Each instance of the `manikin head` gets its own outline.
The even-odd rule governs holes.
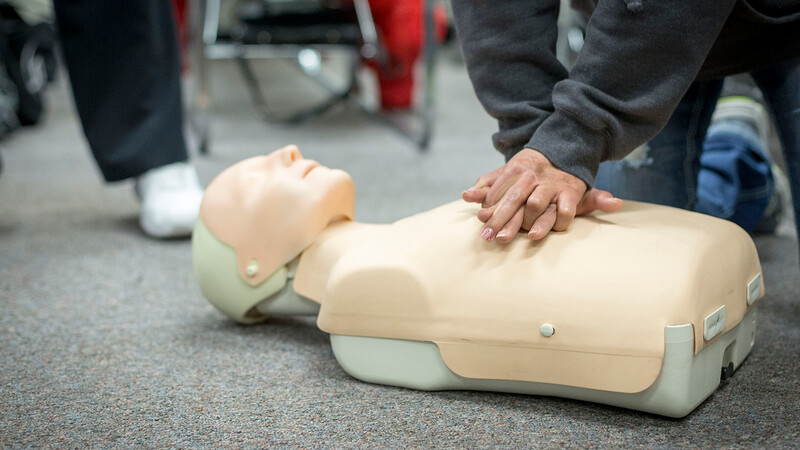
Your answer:
[[[235,253],[237,281],[255,288],[271,282],[280,288],[286,281],[280,282],[280,272],[285,273],[285,266],[302,252],[328,224],[341,219],[352,220],[354,215],[355,187],[348,173],[323,167],[313,160],[304,159],[296,146],[287,146],[266,156],[253,157],[235,164],[221,173],[206,189],[194,238],[203,242],[215,239]],[[210,259],[207,245],[194,242],[195,268],[199,277],[209,277],[211,270],[199,271],[197,258]],[[204,293],[218,308],[223,309],[208,294],[204,288]],[[235,275],[232,271],[220,268],[229,277]],[[201,279],[201,288],[210,283]],[[253,306],[264,298],[255,299]],[[241,313],[241,305],[235,314]],[[229,315],[233,312],[222,310]],[[207,265],[210,261],[200,261]]]

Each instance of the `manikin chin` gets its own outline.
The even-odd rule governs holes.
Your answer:
[[[760,264],[751,238],[734,224],[697,213],[629,201],[617,213],[596,213],[577,218],[566,233],[554,233],[537,242],[522,234],[506,245],[482,241],[476,206],[459,200],[385,226],[354,222],[355,187],[349,175],[303,158],[296,147],[288,146],[269,155],[247,159],[223,171],[207,188],[193,237],[193,263],[202,292],[217,309],[240,323],[262,323],[269,315],[318,314],[318,327],[331,334],[335,356],[347,373],[366,381],[428,390],[473,389],[560,396],[610,404],[677,417],[688,414],[718,387],[721,373],[728,376],[744,361],[754,343],[756,301],[763,295]]]

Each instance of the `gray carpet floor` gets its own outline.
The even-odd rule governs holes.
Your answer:
[[[0,447],[264,447],[527,447],[531,446],[764,447],[797,447],[800,443],[800,292],[796,237],[787,225],[777,235],[756,238],[768,289],[759,313],[756,346],[740,370],[687,418],[676,420],[595,404],[554,398],[475,392],[422,392],[362,383],[348,376],[335,362],[326,334],[317,329],[312,318],[277,319],[259,326],[242,327],[223,317],[203,299],[193,276],[189,241],[153,241],[142,235],[137,224],[138,206],[129,183],[103,185],[80,132],[63,80],[49,93],[49,116],[41,126],[23,131],[0,143],[5,164],[0,184]],[[438,109],[436,133],[430,152],[421,153],[397,134],[354,108],[341,108],[313,122],[293,127],[265,124],[257,118],[232,64],[213,65],[214,101],[212,155],[195,159],[204,184],[230,164],[249,156],[267,153],[290,142],[298,144],[306,156],[351,172],[358,190],[357,217],[361,221],[388,222],[455,200],[478,175],[503,163],[490,146],[490,135],[495,126],[477,103],[462,65],[450,58],[442,59],[437,77]],[[262,67],[273,81],[273,95],[286,94],[279,80],[290,79],[276,67]]]

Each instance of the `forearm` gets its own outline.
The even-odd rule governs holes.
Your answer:
[[[558,31],[556,26],[559,4],[559,0],[525,1],[505,0],[489,1],[454,0],[452,3],[458,32],[470,77],[479,100],[490,115],[498,120],[499,130],[493,137],[495,147],[504,154],[513,153],[523,148],[535,131],[553,111],[551,96],[553,86],[567,76],[567,70],[556,60],[555,49]]]
[[[600,162],[611,159],[620,159],[656,134],[667,122],[678,103],[693,81],[733,7],[735,0],[646,2],[640,11],[629,11],[624,1],[600,1],[587,28],[585,44],[577,61],[568,78],[555,85],[552,96],[554,112],[539,126],[525,146],[540,151],[557,167],[579,177],[591,185]]]

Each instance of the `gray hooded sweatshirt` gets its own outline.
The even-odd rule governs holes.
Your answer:
[[[499,131],[492,136],[495,147],[509,159],[523,148],[532,148],[541,152],[557,167],[580,178],[591,187],[601,161],[620,159],[653,137],[664,127],[683,96],[695,80],[711,79],[755,69],[783,60],[800,57],[800,0],[573,0],[571,5],[588,19],[585,42],[574,66],[569,73],[555,57],[559,0],[452,0],[457,28],[470,77],[477,95],[487,112],[499,121]]]

